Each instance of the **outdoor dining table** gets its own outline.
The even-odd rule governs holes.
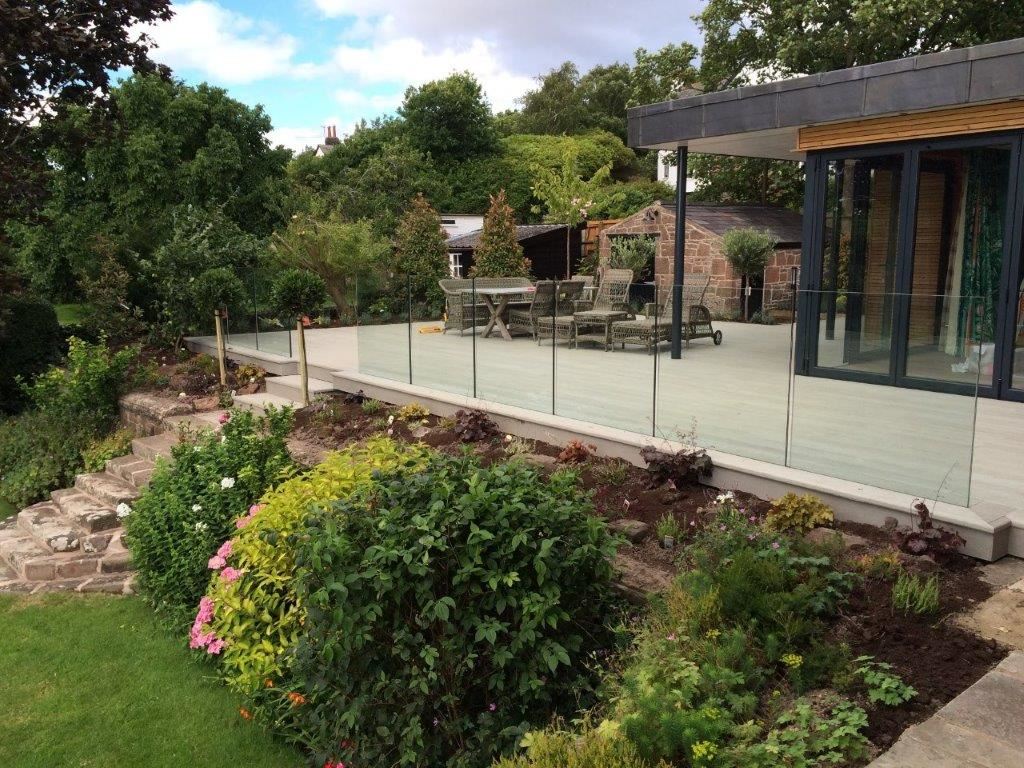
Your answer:
[[[581,339],[598,341],[602,343],[606,352],[610,347],[612,322],[628,319],[629,315],[626,311],[585,310],[574,313],[573,317],[575,322],[575,344],[578,348],[578,343]],[[600,332],[596,334],[588,330],[595,328]]]
[[[488,337],[496,327],[505,340],[512,341],[513,339],[505,321],[505,316],[511,304],[529,303],[522,300],[512,301],[516,297],[534,292],[536,289],[532,287],[482,288],[464,289],[461,293],[474,293],[481,298],[490,315],[489,319],[482,333],[482,337]]]

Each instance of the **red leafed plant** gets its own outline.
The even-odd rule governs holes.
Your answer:
[[[913,509],[919,518],[915,526],[895,527],[892,533],[895,543],[901,551],[915,555],[932,555],[940,558],[955,555],[966,542],[957,532],[934,525],[930,510],[923,499],[915,499]]]
[[[571,440],[565,446],[558,456],[558,461],[567,464],[579,464],[584,463],[594,455],[596,451],[596,446],[591,444],[585,444],[578,440]]]

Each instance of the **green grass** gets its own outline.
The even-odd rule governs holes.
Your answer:
[[[68,304],[58,304],[54,306],[58,321],[62,325],[71,325],[79,323],[83,321],[87,313],[88,305],[79,303],[70,303]]]
[[[17,513],[18,511],[16,507],[4,499],[0,498],[0,520],[3,520]]]
[[[0,595],[0,766],[7,768],[182,768],[287,768],[306,764],[298,753],[275,741],[258,726],[241,719],[235,697],[212,677],[212,669],[194,660],[181,640],[172,637],[157,624],[149,609],[137,598],[53,594],[34,598]]]

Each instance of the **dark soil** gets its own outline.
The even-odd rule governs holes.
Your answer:
[[[853,656],[869,655],[893,665],[900,677],[919,692],[910,703],[893,709],[863,702],[869,714],[868,738],[882,751],[889,747],[908,726],[924,720],[981,677],[1006,655],[1005,649],[956,626],[951,618],[989,597],[993,589],[979,578],[978,562],[958,555],[937,564],[932,558],[903,556],[905,569],[925,574],[939,573],[941,586],[940,613],[927,617],[894,613],[891,606],[891,581],[865,578],[855,589],[831,633],[831,642],[848,644]],[[676,573],[679,548],[703,526],[719,490],[694,483],[677,487],[671,482],[652,488],[648,471],[619,460],[591,457],[575,465],[556,460],[555,466],[570,466],[579,471],[582,485],[592,493],[594,513],[610,521],[627,518],[647,523],[650,529],[641,541],[621,547],[619,553],[670,576]],[[396,417],[390,425],[387,418],[399,410],[392,406],[364,406],[359,396],[337,396],[296,413],[296,437],[331,449],[387,431],[397,440],[423,443],[449,454],[471,449],[485,465],[508,457],[503,434],[467,445],[460,441],[450,422],[432,415],[409,424]],[[854,557],[892,549],[891,535],[880,527],[840,522],[836,529],[857,538],[848,551],[851,570]],[[666,551],[656,539],[655,526],[666,514],[674,517],[683,534],[675,549]],[[766,514],[770,503],[747,494],[735,493],[741,507],[760,517]],[[562,447],[537,442],[529,447],[532,453],[554,458],[564,455]]]

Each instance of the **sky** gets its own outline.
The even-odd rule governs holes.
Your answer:
[[[571,59],[584,71],[596,64],[630,61],[637,46],[655,50],[670,42],[698,41],[699,35],[690,17],[703,4],[698,0],[650,0],[637,7],[611,0],[591,0],[587,3],[558,0],[515,0],[509,3],[480,0],[284,0],[276,2],[244,2],[240,0],[188,0],[174,3],[175,17],[146,29],[156,46],[150,56],[174,69],[176,76],[191,84],[205,82],[225,88],[232,97],[251,105],[262,104],[275,125],[269,139],[298,151],[321,142],[326,125],[335,125],[342,136],[360,120],[395,112],[406,89],[465,69],[477,76],[494,111],[516,107],[516,99],[536,84],[535,77]]]

